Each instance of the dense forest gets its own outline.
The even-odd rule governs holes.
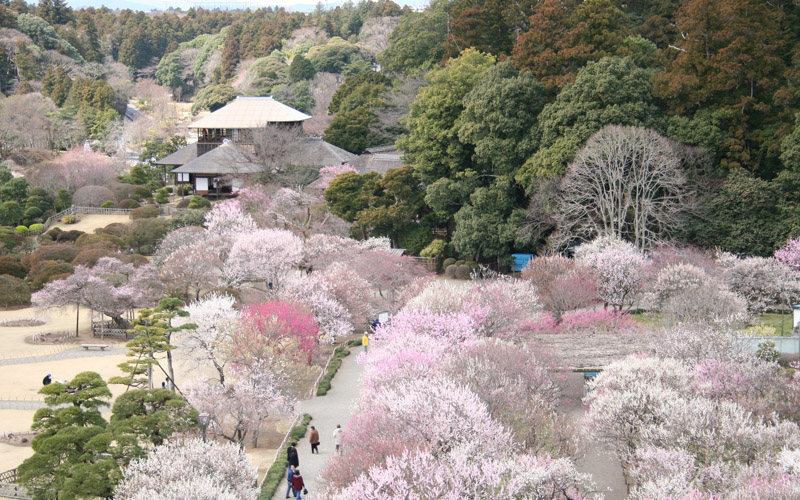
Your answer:
[[[641,221],[621,217],[617,234],[634,242],[641,230],[650,235],[641,246],[667,239],[744,254],[768,255],[800,232],[800,122],[796,117],[800,103],[800,8],[793,2],[766,3],[762,0],[588,1],[435,0],[421,13],[388,1],[365,1],[305,14],[283,10],[136,12],[70,8],[61,0],[41,0],[38,5],[0,1],[0,107],[0,155],[21,165],[43,161],[33,150],[65,150],[90,138],[96,147],[112,154],[126,136],[120,117],[133,96],[154,110],[159,97],[193,103],[193,110],[217,109],[238,95],[268,95],[313,115],[311,132],[353,153],[394,142],[403,153],[407,167],[384,175],[347,173],[335,179],[325,194],[332,212],[358,226],[357,234],[390,236],[396,245],[431,256],[470,256],[485,260],[504,259],[513,251],[562,250],[593,236],[590,222],[577,228],[565,218],[566,208],[576,204],[571,187],[585,180],[577,167],[595,164],[602,148],[649,137],[641,129],[656,133],[650,143],[681,186],[655,186],[652,196],[675,200],[669,211]],[[170,124],[143,135],[140,144],[168,143],[177,132]]]

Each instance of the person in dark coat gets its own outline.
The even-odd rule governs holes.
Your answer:
[[[315,426],[311,426],[311,431],[309,439],[311,446],[311,450],[312,454],[315,453],[319,454],[318,447],[320,443],[319,437],[319,433],[316,429]]]
[[[289,450],[288,460],[289,464],[294,466],[295,468],[299,467],[299,458],[297,450],[293,445]]]
[[[295,492],[292,485],[292,481],[295,471],[295,469],[293,465],[289,465],[288,470],[287,476],[288,486],[286,496],[287,499],[290,498],[290,491],[292,496],[294,496]]]
[[[300,473],[299,469],[296,468],[293,475],[292,480],[292,486],[295,492],[295,496],[296,500],[300,500],[304,487],[304,481]]]
[[[47,374],[43,379],[42,381],[43,385],[49,385],[52,381],[51,374]]]

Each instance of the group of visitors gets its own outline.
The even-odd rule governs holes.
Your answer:
[[[299,454],[296,445],[293,441],[287,449],[288,470],[287,471],[287,486],[286,499],[290,498],[290,495],[297,500],[301,499],[303,494],[308,493],[302,476],[299,469]],[[319,432],[315,426],[311,426],[311,431],[309,436],[309,440],[311,447],[311,453],[319,454],[320,437]],[[336,453],[341,453],[341,425],[337,425],[333,433],[333,437]]]

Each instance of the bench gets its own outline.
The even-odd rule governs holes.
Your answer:
[[[81,344],[81,347],[88,351],[91,348],[98,348],[104,351],[108,346],[107,344]]]

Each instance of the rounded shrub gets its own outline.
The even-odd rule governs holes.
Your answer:
[[[455,278],[458,279],[465,280],[470,278],[470,267],[464,264],[457,266],[455,273]]]
[[[146,188],[147,187],[141,186],[134,186],[133,193],[133,198],[138,199],[140,199],[148,197],[151,195],[151,191]]]
[[[28,285],[24,280],[14,276],[4,274],[0,276],[0,306],[6,307],[26,304],[30,303],[31,291]]]
[[[420,253],[420,257],[434,258],[441,257],[444,253],[446,249],[446,241],[439,239],[433,239]]]
[[[41,232],[44,227],[44,224],[38,223],[34,224],[33,224],[29,227],[29,231],[33,233],[37,233]]]
[[[157,218],[159,214],[159,211],[158,207],[152,206],[144,206],[132,210],[130,214],[130,218],[134,219]]]
[[[454,264],[448,265],[450,266],[445,267],[445,274],[446,276],[451,278],[455,278],[455,274],[458,267],[458,266]]]
[[[118,203],[119,208],[128,209],[134,209],[139,207],[140,205],[136,200],[130,199],[125,199],[121,201]]]
[[[445,259],[442,264],[443,268],[446,269],[450,266],[456,263],[456,259],[451,257],[446,259]]]
[[[27,226],[22,225],[18,225],[20,226],[16,226],[15,231],[16,234],[24,236],[28,234],[29,230]]]
[[[460,259],[461,260],[457,260],[455,263],[456,266],[460,266],[465,264],[465,261]]]
[[[191,200],[187,207],[191,209],[210,208],[212,204],[208,200],[198,195],[194,195]]]
[[[71,214],[66,214],[68,215],[64,215],[61,219],[61,222],[65,224],[73,224],[77,222],[77,219],[75,215]]]
[[[166,186],[164,189],[170,194],[174,193],[172,192],[174,191],[172,186]]]
[[[38,207],[33,206],[26,209],[24,213],[25,218],[30,219],[34,219],[41,216],[43,213],[42,209]]]
[[[107,200],[100,205],[100,208],[114,208],[117,206],[116,205],[113,201],[109,200]]]
[[[162,188],[157,191],[155,198],[155,201],[160,204],[163,204],[168,203],[169,199],[169,194],[165,188]]]

